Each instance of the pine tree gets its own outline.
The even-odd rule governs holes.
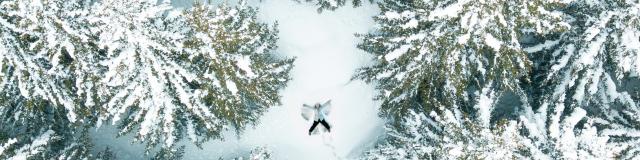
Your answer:
[[[112,148],[106,147],[105,150],[102,151],[98,153],[97,154],[94,158],[100,160],[114,160],[118,157],[117,156],[111,149]]]
[[[30,1],[16,0],[2,2],[0,17],[2,39],[0,47],[0,64],[1,68],[0,77],[1,84],[0,90],[6,98],[13,99],[23,98],[27,101],[34,100],[46,100],[57,106],[65,108],[67,112],[67,117],[71,122],[82,121],[82,116],[88,113],[77,103],[81,100],[77,97],[85,95],[82,90],[86,88],[82,82],[87,75],[81,71],[92,63],[84,57],[92,52],[91,47],[83,44],[90,40],[86,26],[82,25],[85,16],[88,12],[80,1]]]
[[[304,1],[310,3],[315,3],[315,5],[319,6],[317,10],[318,13],[320,13],[325,10],[335,10],[343,6],[349,1],[351,1],[351,5],[352,3],[353,7],[357,7],[362,5],[362,0],[294,0],[298,2]],[[369,0],[370,3],[372,3],[375,1],[373,0]]]
[[[27,141],[32,141],[26,143],[22,141],[18,141],[16,138],[6,139],[2,141],[4,143],[0,145],[0,158],[7,159],[23,159],[36,157],[40,157],[45,158],[42,152],[46,152],[51,139],[55,139],[51,136],[55,133],[49,130],[37,136],[32,139],[27,139]]]
[[[261,147],[256,147],[252,150],[251,151],[249,155],[249,160],[269,160],[273,159],[272,154],[273,154],[271,150],[268,148],[264,146],[259,146]]]
[[[160,157],[179,157],[180,149],[175,149],[175,143],[186,135],[193,142],[198,145],[209,139],[221,138],[221,131],[234,128],[238,133],[249,124],[254,124],[269,106],[277,105],[280,99],[278,92],[290,79],[288,73],[294,60],[281,58],[270,54],[275,47],[277,30],[256,21],[256,10],[249,7],[243,1],[236,7],[195,4],[193,8],[185,11],[172,10],[167,0],[157,5],[153,1],[105,0],[91,10],[98,11],[90,20],[96,35],[100,37],[99,46],[106,51],[101,64],[107,68],[101,81],[98,94],[102,97],[108,97],[102,106],[102,112],[98,120],[98,125],[108,119],[122,128],[120,135],[132,132],[136,132],[136,141],[147,142],[147,151],[161,144]]]
[[[361,36],[364,42],[359,44],[359,48],[375,56],[376,64],[359,70],[355,77],[369,82],[376,81],[379,92],[377,99],[382,101],[381,111],[383,116],[393,119],[401,119],[410,109],[427,113],[447,109],[460,110],[467,113],[478,112],[477,117],[485,127],[489,127],[489,117],[492,105],[500,95],[507,91],[515,92],[519,95],[525,95],[519,83],[529,81],[528,75],[531,64],[526,54],[521,48],[518,40],[521,26],[535,26],[541,32],[552,30],[559,30],[564,27],[562,23],[557,23],[552,13],[540,12],[546,8],[536,5],[542,1],[527,2],[523,1],[385,1],[380,3],[381,14],[373,18],[378,22],[379,29],[375,32]],[[535,19],[530,17],[545,17],[550,17],[545,19]]]
[[[91,156],[88,152],[91,144],[88,140],[84,127],[90,115],[89,110],[80,103],[88,99],[77,98],[86,95],[83,90],[87,89],[82,81],[90,76],[82,71],[92,64],[90,60],[85,60],[92,50],[90,46],[84,44],[91,40],[83,21],[87,13],[86,4],[81,1],[36,1],[14,0],[0,2],[0,125],[0,141],[2,145],[0,153],[0,159],[81,159]]]
[[[271,52],[276,48],[277,30],[256,20],[256,10],[247,6],[242,0],[238,7],[199,5],[185,12],[170,7],[169,2],[109,0],[95,2],[87,1],[31,1],[16,0],[0,2],[0,35],[0,72],[0,106],[0,140],[3,144],[1,158],[24,157],[54,158],[58,159],[113,158],[111,154],[105,152],[94,157],[88,153],[92,145],[87,137],[86,128],[110,120],[121,127],[120,135],[136,131],[136,141],[146,142],[148,151],[157,145],[162,144],[155,157],[161,159],[172,159],[182,157],[183,147],[175,147],[175,143],[185,136],[198,145],[207,140],[221,138],[221,131],[231,129],[241,132],[248,124],[254,124],[269,106],[277,105],[280,99],[278,92],[288,82],[293,60],[275,56]]]
[[[592,117],[581,107],[563,114],[564,96],[559,96],[576,83],[575,74],[591,74],[595,71],[584,72],[568,69],[564,77],[573,82],[546,90],[544,85],[554,85],[564,80],[551,79],[538,86],[541,69],[548,60],[535,58],[538,54],[532,54],[535,50],[556,49],[547,47],[558,42],[591,47],[599,45],[571,41],[584,39],[580,29],[574,28],[584,21],[581,16],[593,8],[584,7],[584,12],[567,12],[581,7],[587,2],[523,1],[436,1],[404,2],[386,1],[380,4],[382,11],[375,19],[381,27],[376,32],[361,36],[365,40],[359,47],[375,56],[378,63],[360,70],[356,77],[370,82],[376,81],[381,94],[376,98],[383,101],[381,108],[382,116],[391,119],[388,129],[392,136],[371,151],[369,155],[407,155],[428,158],[440,150],[447,150],[447,145],[457,145],[456,141],[438,142],[443,136],[456,135],[447,139],[468,139],[473,142],[478,137],[491,137],[486,135],[459,134],[455,132],[480,133],[496,124],[491,117],[498,98],[508,92],[514,92],[524,103],[524,118],[511,120],[509,124],[515,123],[528,131],[515,134],[519,142],[516,156],[533,156],[537,158],[570,158],[577,153],[587,153],[582,158],[611,158],[617,153],[634,153],[633,133],[623,129],[635,130],[635,122],[626,127],[617,127],[613,130],[598,128],[604,124],[609,125],[614,118],[601,123],[602,118]],[[409,132],[405,119],[413,111],[438,115],[450,115],[453,124],[471,121],[473,125],[455,125],[462,127],[446,129],[450,122],[442,122],[429,117],[426,129],[420,132]],[[620,114],[629,122],[637,121],[637,105],[633,101],[622,99],[627,105]],[[616,26],[626,28],[637,24],[636,19],[628,13]],[[413,145],[428,147],[429,152],[401,153],[403,147]],[[619,38],[611,38],[613,43],[624,43],[623,32],[637,33],[634,29],[619,29]],[[542,39],[542,44],[528,47],[522,47],[530,37]],[[603,59],[615,59],[618,63],[636,59],[634,53],[620,57]],[[618,140],[627,142],[611,144],[607,134],[619,136]],[[558,56],[561,51],[542,53],[542,57]],[[596,83],[593,87],[599,88],[602,93],[607,92],[606,85]],[[604,110],[588,110],[589,114],[609,114]],[[631,4],[622,12],[637,13]],[[493,154],[487,150],[476,153],[481,157]],[[407,141],[407,137],[421,137],[428,137],[417,141]],[[571,51],[574,56],[585,59],[585,54]],[[547,121],[547,112],[555,114],[552,121]],[[619,52],[630,53],[627,47],[611,47],[624,50]],[[629,97],[622,94],[602,97]],[[530,74],[534,74],[535,83],[529,80]],[[559,36],[562,40],[544,40]],[[614,98],[605,100],[601,104],[612,102]],[[561,94],[545,95],[559,90]],[[557,109],[547,111],[548,106],[553,106]],[[582,96],[583,89],[579,92],[569,91]],[[550,68],[562,69],[563,65]],[[450,154],[443,154],[449,157],[457,157]],[[599,13],[589,12],[597,17]],[[552,70],[549,77],[555,77]],[[534,114],[531,108],[538,108]],[[550,134],[545,134],[547,126]],[[529,71],[535,65],[534,72]],[[529,58],[534,57],[534,64]],[[577,64],[581,70],[583,65]],[[558,64],[565,65],[561,60]]]
[[[66,109],[53,105],[51,102],[43,100],[31,100],[21,99],[14,101],[0,98],[0,105],[3,106],[0,110],[0,143],[5,143],[0,152],[0,159],[24,159],[22,158],[37,159],[80,159],[89,158],[92,156],[89,152],[92,145],[89,139],[85,125],[71,122],[66,118]]]
[[[481,127],[481,125],[467,118],[461,117],[455,117],[451,111],[445,111],[443,115],[439,115],[433,112],[428,116],[423,113],[418,113],[411,111],[402,121],[400,129],[391,129],[387,139],[375,148],[366,152],[362,159],[520,159],[525,158],[519,153],[526,150],[521,141],[522,139],[517,130],[520,126],[514,121],[502,121],[491,129]]]
[[[536,57],[539,65],[534,88],[542,88],[537,104],[532,106],[528,112],[525,120],[532,124],[527,129],[530,138],[538,140],[537,146],[543,151],[550,153],[555,157],[587,159],[607,157],[612,158],[632,159],[637,158],[640,153],[640,142],[633,139],[640,139],[636,133],[640,130],[640,108],[638,92],[639,88],[627,87],[637,85],[640,68],[640,17],[640,4],[636,1],[586,1],[578,0],[567,4],[561,9],[567,11],[562,13],[565,21],[571,25],[571,29],[565,32],[553,33],[545,36],[543,40],[532,46],[524,48],[532,57]]]
[[[379,156],[395,156],[399,158],[466,158],[451,153],[460,142],[466,146],[484,146],[501,141],[514,142],[516,147],[498,152],[517,157],[533,157],[537,159],[581,159],[636,158],[639,151],[636,132],[638,131],[638,88],[625,87],[638,82],[638,10],[638,2],[626,1],[542,1],[439,1],[401,2],[385,1],[381,3],[382,13],[375,18],[380,27],[376,32],[360,36],[365,40],[359,47],[375,56],[378,63],[360,70],[356,77],[371,82],[375,81],[380,92],[377,98],[382,101],[381,115],[391,120],[387,128],[390,136],[364,157],[375,160]],[[508,92],[514,92],[523,104],[517,108],[519,118],[495,121],[493,116],[498,98]],[[480,149],[462,152],[472,154],[474,158],[480,158],[491,154],[495,149],[484,150]],[[508,139],[493,139],[490,135],[501,135],[500,129],[510,130]],[[422,125],[412,125],[411,119],[421,119]],[[416,118],[416,114],[430,113],[430,117]],[[409,148],[417,146],[426,149],[409,152]],[[506,127],[497,127],[500,122],[508,122]],[[445,121],[439,121],[439,116],[445,117]]]

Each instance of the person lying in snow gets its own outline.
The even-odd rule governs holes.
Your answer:
[[[311,133],[317,133],[317,131],[315,132],[314,131],[318,124],[322,124],[327,131],[330,132],[330,130],[331,126],[327,123],[326,118],[329,113],[331,105],[331,100],[329,100],[323,104],[317,103],[312,106],[305,104],[303,104],[302,111],[302,115],[305,120],[309,120],[313,119],[314,121],[312,125],[309,130],[309,135],[313,134]]]

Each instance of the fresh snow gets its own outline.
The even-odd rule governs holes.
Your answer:
[[[327,0],[328,3],[333,7],[338,7],[338,4],[336,0]]]
[[[412,28],[416,28],[417,27],[419,23],[418,20],[414,19],[412,19],[401,27],[404,29]]]
[[[293,79],[283,91],[282,106],[274,106],[260,119],[260,123],[253,129],[249,128],[238,139],[234,133],[227,133],[225,141],[211,141],[204,144],[202,150],[192,145],[187,146],[185,159],[210,159],[222,156],[227,159],[248,151],[257,146],[265,146],[273,152],[274,159],[304,159],[308,160],[317,159],[321,160],[346,158],[356,155],[372,143],[376,136],[382,133],[382,121],[377,116],[376,104],[372,99],[374,91],[373,87],[360,81],[348,82],[357,68],[368,63],[370,58],[362,51],[356,48],[357,38],[352,34],[368,32],[373,23],[371,17],[378,13],[373,4],[357,8],[338,9],[334,12],[317,13],[314,6],[301,5],[292,1],[265,1],[257,4],[260,8],[259,18],[267,23],[278,21],[279,37],[277,53],[296,58],[292,74]],[[307,132],[311,122],[304,121],[300,114],[302,104],[324,101],[332,98],[333,108],[328,120],[333,126],[331,134],[310,136]]]
[[[399,13],[391,11],[386,11],[384,15],[386,15],[382,18],[391,19],[389,20],[394,19],[400,19],[402,17]]]
[[[227,80],[226,83],[226,85],[230,92],[234,95],[236,95],[238,91],[238,89],[236,83],[230,80]]]
[[[597,57],[596,57],[601,50],[605,42],[608,35],[607,33],[603,33],[602,35],[598,37],[593,41],[588,42],[587,47],[585,47],[584,51],[581,51],[580,59],[579,60],[580,64],[585,65],[583,66],[592,65],[595,63]]]
[[[399,13],[392,11],[386,11],[384,15],[385,16],[378,16],[378,18],[381,18],[391,20],[396,20],[408,17],[414,17],[415,15],[415,13],[408,10],[406,11],[401,12],[403,13]]]
[[[458,38],[458,44],[463,44],[467,43],[467,42],[470,38],[471,35],[468,33],[463,35],[459,37]]]
[[[484,127],[490,127],[490,121],[491,113],[493,110],[494,103],[495,99],[496,96],[494,91],[493,90],[492,91],[490,86],[486,86],[488,87],[483,88],[479,96],[478,104],[475,107],[478,111],[480,122],[483,126]],[[490,84],[492,83],[487,83]]]
[[[586,116],[586,112],[584,109],[580,108],[575,108],[574,112],[564,120],[564,124],[562,129],[563,131],[562,137],[560,138],[559,142],[561,143],[557,144],[561,151],[563,151],[563,158],[568,159],[578,159],[578,156],[576,151],[577,149],[576,138],[577,138],[574,133],[574,129],[576,124]]]
[[[531,53],[541,51],[545,49],[550,49],[555,46],[559,44],[560,40],[548,40],[543,43],[529,47],[522,49],[526,52]]]
[[[263,146],[272,151],[273,159],[293,159],[317,160],[354,158],[371,146],[384,133],[383,122],[378,116],[377,107],[380,103],[373,101],[374,87],[361,81],[349,81],[356,69],[371,63],[369,55],[355,47],[359,41],[353,33],[368,33],[374,25],[372,17],[378,12],[376,5],[367,3],[357,8],[340,8],[334,11],[317,14],[315,6],[304,5],[291,1],[264,1],[252,0],[248,3],[260,8],[258,16],[260,20],[269,23],[277,22],[279,33],[278,49],[274,53],[296,58],[292,73],[292,80],[282,92],[282,105],[270,108],[259,121],[255,127],[249,126],[240,136],[231,130],[224,133],[225,139],[209,141],[203,144],[201,149],[192,144],[189,140],[194,137],[193,131],[187,130],[187,137],[174,145],[186,145],[184,159],[217,159],[221,157],[227,159],[240,156],[246,156],[253,148]],[[115,152],[119,159],[146,159],[151,158],[144,154],[144,144],[130,144],[134,135],[130,134],[115,138],[118,129],[110,124],[97,129],[92,129],[92,138],[96,145],[94,152],[101,151],[108,145]],[[301,104],[319,102],[332,99],[333,107],[328,119],[333,128],[329,134],[310,136],[306,133],[312,122],[305,121],[300,115]],[[236,65],[246,72],[251,72],[249,62],[238,59]],[[173,2],[177,7],[188,6],[192,2]],[[236,85],[231,81],[227,81],[225,85]]]
[[[390,61],[394,60],[398,58],[408,51],[411,47],[411,45],[404,45],[385,55],[384,57],[386,61]]]
[[[635,31],[632,29],[626,29],[622,34],[621,38],[622,40],[621,41],[623,45],[627,50],[631,52],[636,52],[635,57],[628,58],[624,58],[620,59],[621,67],[625,72],[631,71],[631,76],[635,76],[637,77],[640,72],[640,39],[637,37],[640,37],[640,32]]]
[[[594,25],[586,30],[586,36],[584,37],[584,41],[588,42],[592,40],[595,36],[602,32],[601,30],[605,28],[605,26],[610,19],[612,18],[613,14],[609,12],[607,12],[607,14]]]
[[[252,77],[256,76],[252,69],[250,68],[251,62],[250,57],[248,56],[241,56],[241,57],[237,59],[237,63],[236,64],[239,68],[245,72],[248,77]]]
[[[487,45],[491,47],[497,52],[499,52],[500,49],[503,42],[500,41],[491,35],[492,34],[486,33],[484,37],[484,41]]]
[[[454,4],[452,4],[443,8],[438,8],[433,11],[429,12],[431,13],[428,17],[429,20],[436,20],[437,18],[456,17],[462,11],[463,7],[469,0],[462,0],[460,1],[459,1]]]

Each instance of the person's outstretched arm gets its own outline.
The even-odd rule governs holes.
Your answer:
[[[308,104],[303,104],[303,107],[305,107],[313,109],[313,106],[307,105]]]
[[[331,100],[329,100],[327,101],[321,105],[320,110],[319,108],[320,112],[322,112],[325,116],[328,115],[330,113],[331,105]]]
[[[306,120],[312,120],[316,118],[314,113],[315,111],[314,107],[310,106],[306,104],[303,104],[303,107],[301,109],[301,113],[302,117]]]

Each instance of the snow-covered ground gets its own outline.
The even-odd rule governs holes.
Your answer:
[[[383,122],[377,115],[377,103],[372,98],[374,91],[373,87],[361,81],[349,81],[356,69],[369,63],[370,57],[356,48],[358,40],[353,33],[365,33],[372,29],[373,23],[371,17],[379,11],[375,5],[366,3],[358,8],[344,7],[336,11],[326,11],[321,14],[316,13],[316,7],[309,4],[299,4],[290,0],[267,0],[260,3],[254,0],[250,2],[259,7],[259,19],[269,23],[278,22],[279,38],[277,53],[297,58],[292,73],[293,79],[282,93],[282,106],[275,106],[266,113],[255,128],[248,128],[240,138],[232,132],[228,132],[224,141],[217,140],[208,142],[200,149],[188,143],[186,148],[185,159],[216,159],[220,157],[229,158],[247,153],[255,146],[266,146],[274,152],[275,159],[309,160],[316,159],[339,159],[352,158],[374,142],[383,132]],[[303,103],[313,103],[327,100],[333,99],[333,108],[328,120],[333,126],[331,134],[310,136],[306,133],[311,122],[304,121],[299,113]],[[115,133],[114,127],[107,126],[94,131],[93,137],[98,149],[108,145],[115,149],[119,159],[143,159],[142,145],[130,145],[131,135],[117,139],[111,138]]]

